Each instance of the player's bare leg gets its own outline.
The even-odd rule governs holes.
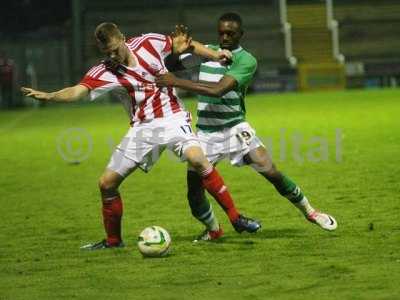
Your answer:
[[[97,243],[92,243],[86,245],[80,248],[86,250],[94,250],[108,248],[124,247],[121,235],[121,223],[123,211],[123,206],[121,197],[119,193],[118,188],[124,179],[121,175],[116,172],[109,169],[106,169],[99,179],[99,186],[102,202],[102,207],[103,223],[107,238]]]
[[[124,179],[121,175],[112,170],[106,169],[102,175],[99,180],[99,188],[101,193],[102,203],[102,210],[104,226],[107,236],[107,241],[108,245],[117,245],[122,242],[121,233],[121,222],[123,211],[123,206],[120,194],[119,193],[118,188]]]
[[[123,212],[122,200],[118,190],[120,185],[126,177],[137,169],[137,163],[124,155],[124,152],[117,148],[114,152],[107,167],[99,179],[99,185],[102,201],[102,210],[104,227],[106,234],[106,238],[100,242],[86,245],[80,248],[86,250],[94,250],[108,248],[122,247],[124,246],[121,235],[121,223]]]
[[[123,206],[121,197],[119,193],[118,188],[124,179],[120,174],[109,169],[106,169],[99,179],[99,186],[102,202],[102,207],[103,223],[107,238],[97,243],[93,243],[85,245],[80,249],[87,250],[94,250],[108,248],[124,247],[121,235],[121,223],[123,211]]]
[[[226,213],[236,231],[241,232],[245,231],[250,232],[255,232],[261,228],[261,226],[258,222],[240,215],[234,204],[233,200],[222,178],[212,164],[208,161],[200,147],[193,146],[186,149],[184,154],[187,159],[192,170],[189,169],[188,174],[188,199],[194,216],[201,221],[200,216],[207,213],[204,208],[201,209],[202,206],[206,208],[211,207],[204,202],[207,201],[203,191],[200,190],[204,187],[216,200]]]
[[[273,163],[267,151],[263,146],[259,146],[259,147],[249,152],[245,157],[245,161],[249,164],[260,174],[275,186],[276,190],[283,196],[293,203],[305,216],[309,221],[314,223],[326,230],[335,230],[337,227],[337,222],[333,217],[325,213],[319,212],[313,208],[298,186],[288,177],[280,172]]]

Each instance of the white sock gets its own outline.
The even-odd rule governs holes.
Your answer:
[[[304,196],[302,200],[296,203],[292,203],[305,215],[308,215],[314,211],[316,210],[310,205],[310,204],[307,198]]]

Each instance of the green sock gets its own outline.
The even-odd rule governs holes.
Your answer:
[[[200,176],[196,172],[192,171],[188,171],[187,175],[188,193],[187,195],[192,214],[194,217],[206,226],[207,230],[210,230],[214,231],[219,230],[219,224],[217,219],[214,213],[211,205],[205,195],[205,191],[202,185],[202,180]]]
[[[302,213],[307,215],[313,211],[314,211],[308,200],[304,195],[301,190],[290,178],[283,174],[282,175],[282,180],[276,183],[275,186],[279,193],[286,198],[296,206]]]
[[[212,209],[212,206],[210,205],[209,209],[206,213],[196,218],[205,225],[208,231],[209,230],[215,231],[219,230],[219,224],[217,219]]]
[[[198,220],[206,226],[207,230],[210,230],[214,231],[219,229],[219,224],[217,219],[214,213],[211,205],[208,200],[204,197],[202,202],[190,202],[191,209],[192,211],[192,215]]]

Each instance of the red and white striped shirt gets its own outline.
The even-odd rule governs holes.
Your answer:
[[[92,100],[105,93],[118,88],[122,88],[126,91],[121,99],[130,116],[131,123],[143,122],[147,122],[157,118],[163,118],[179,112],[184,111],[184,106],[176,94],[175,89],[171,87],[165,88],[160,88],[155,85],[155,74],[167,72],[164,62],[165,57],[169,55],[172,51],[172,41],[171,37],[160,34],[150,33],[137,37],[131,38],[125,43],[133,55],[136,61],[136,66],[132,67],[120,65],[115,72],[110,70],[102,63],[91,68],[86,74],[80,83],[90,89],[90,98]]]

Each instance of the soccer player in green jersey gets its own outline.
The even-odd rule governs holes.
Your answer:
[[[230,50],[233,55],[231,60],[225,63],[209,61],[203,62],[200,67],[199,82],[195,82],[179,78],[170,73],[160,76],[156,81],[159,86],[174,86],[200,94],[197,109],[197,133],[207,157],[214,164],[227,157],[233,165],[238,166],[249,165],[273,185],[279,193],[293,203],[304,215],[306,219],[326,230],[334,230],[338,227],[336,220],[330,215],[320,212],[313,208],[298,186],[290,178],[279,171],[272,161],[260,139],[255,135],[255,131],[245,119],[245,100],[246,91],[255,73],[257,66],[257,61],[251,54],[241,47],[240,40],[243,35],[241,16],[234,13],[226,13],[220,17],[218,23],[219,45],[207,45],[213,50]],[[204,219],[209,208],[199,204],[204,202],[205,195],[198,174],[189,168],[187,175],[188,191],[188,199],[194,216],[208,227],[204,239],[220,238],[212,233],[213,231]],[[219,201],[230,219],[239,213],[232,203],[223,203]]]

